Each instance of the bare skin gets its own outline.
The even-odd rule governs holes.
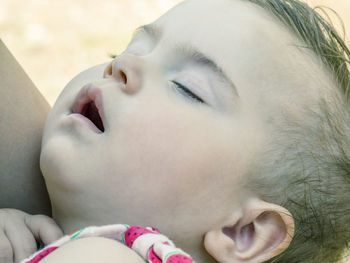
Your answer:
[[[51,112],[45,130],[41,163],[53,206],[53,216],[66,233],[87,225],[112,223],[116,222],[156,226],[163,230],[182,248],[201,262],[262,262],[275,256],[287,248],[293,235],[293,217],[287,210],[275,204],[266,202],[244,187],[242,178],[247,175],[269,141],[269,133],[274,127],[266,121],[272,116],[278,118],[281,110],[296,118],[303,117],[299,109],[321,92],[317,81],[306,93],[302,88],[304,83],[312,81],[309,76],[324,76],[314,58],[291,45],[299,42],[262,10],[240,1],[205,1],[190,0],[172,10],[152,24],[153,30],[147,27],[136,35],[128,48],[101,72],[100,67],[93,68],[99,77],[83,83],[74,78],[68,85]],[[104,128],[100,131],[81,110],[90,101],[96,105],[103,120]]]
[[[52,201],[54,218],[66,233],[89,225],[121,223],[145,226],[154,225],[171,238],[175,244],[201,262],[243,262],[248,258],[253,262],[261,262],[278,254],[287,247],[293,234],[292,216],[282,207],[264,202],[243,186],[243,179],[250,171],[269,142],[272,125],[268,122],[270,115],[279,119],[281,110],[298,118],[301,106],[313,99],[320,90],[316,84],[306,92],[300,88],[312,76],[319,76],[318,66],[310,62],[314,58],[292,46],[299,41],[267,14],[255,6],[242,1],[221,0],[217,1],[190,0],[181,4],[136,34],[127,49],[102,70],[99,66],[91,70],[97,77],[86,82],[74,78],[64,89],[50,113],[44,132],[41,165]],[[81,110],[93,102],[100,113],[102,120],[104,129],[99,130]],[[246,235],[234,235],[250,229],[259,229]],[[181,84],[191,91],[192,96],[177,84]],[[233,228],[224,233],[221,229]],[[304,66],[301,73],[300,64]],[[311,74],[300,74],[306,71]]]
[[[40,214],[51,215],[51,208],[49,198],[41,172],[39,168],[39,160],[42,132],[45,121],[50,108],[48,104],[18,63],[0,39],[0,96],[1,100],[0,107],[0,165],[1,171],[0,182],[0,208],[15,208],[33,214]]]
[[[56,250],[50,254],[41,261],[44,263],[59,263],[63,262],[68,263],[82,262],[89,263],[102,262],[107,263],[111,262],[116,263],[122,263],[126,262],[131,263],[144,263],[145,261],[135,252],[124,245],[120,243],[110,239],[99,237],[90,237],[88,238],[78,239],[66,244],[59,249]]]

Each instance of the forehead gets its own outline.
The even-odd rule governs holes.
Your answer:
[[[305,49],[301,50],[295,45],[304,45],[281,23],[260,7],[247,1],[237,0],[190,0],[184,2],[157,20],[155,24],[161,29],[162,34],[160,42],[169,46],[179,43],[190,43],[218,63],[228,74],[237,88],[241,99],[249,98],[251,103],[252,93],[260,95],[270,93],[275,95],[277,100],[283,100],[283,97],[289,97],[289,93],[306,92],[298,89],[308,76],[314,74],[315,66],[318,62],[315,56]]]

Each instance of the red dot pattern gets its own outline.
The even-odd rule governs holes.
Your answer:
[[[163,263],[188,263],[193,262],[192,259],[184,255],[180,254],[175,254],[173,255],[168,258],[167,258],[166,262]]]
[[[132,226],[125,232],[124,236],[125,240],[125,244],[130,248],[132,248],[133,244],[136,239],[142,235],[152,233],[152,234],[157,233],[155,234],[160,234],[159,230],[155,228],[151,228],[152,230],[142,227],[136,226]]]
[[[59,247],[49,247],[37,255],[32,259],[29,261],[27,262],[30,263],[36,263],[43,259],[45,257],[52,252],[58,248]]]
[[[149,262],[156,263],[162,263],[162,261],[156,254],[153,248],[151,248],[149,252],[148,257]]]

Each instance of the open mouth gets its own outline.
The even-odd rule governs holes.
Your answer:
[[[88,85],[83,88],[79,93],[75,101],[72,109],[72,113],[79,114],[86,118],[88,122],[96,128],[99,133],[103,133],[105,130],[103,121],[102,104],[102,98],[100,89],[92,85]]]
[[[87,118],[88,119],[102,132],[104,132],[104,128],[102,120],[98,110],[94,102],[92,101],[84,105],[80,114]]]

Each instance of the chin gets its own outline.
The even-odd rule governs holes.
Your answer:
[[[52,184],[58,186],[64,183],[66,186],[71,184],[67,183],[68,181],[68,174],[71,174],[67,171],[71,170],[71,164],[68,162],[73,159],[70,156],[69,152],[64,146],[63,142],[59,139],[53,139],[55,140],[50,140],[43,144],[42,147],[40,157],[40,168],[45,179],[45,181],[48,187]]]

